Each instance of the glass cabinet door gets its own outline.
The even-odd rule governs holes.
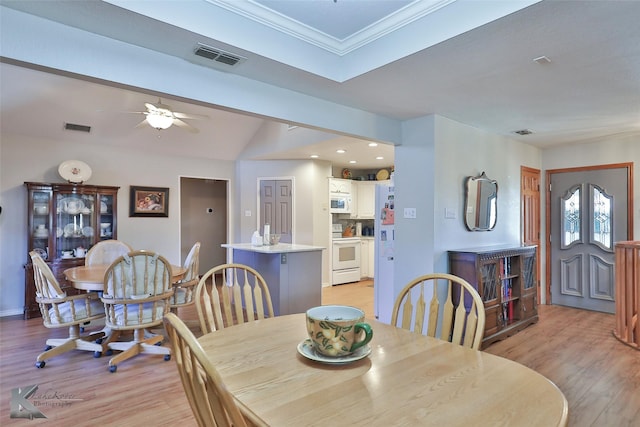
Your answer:
[[[99,194],[100,201],[99,218],[99,236],[100,240],[106,240],[114,238],[115,230],[115,220],[114,216],[115,210],[115,197],[111,194]]]
[[[46,190],[34,190],[31,194],[32,203],[31,222],[29,231],[31,235],[29,249],[36,252],[45,260],[49,259],[50,253],[49,241],[51,225],[50,216],[51,196],[51,192]]]
[[[87,250],[94,244],[96,231],[94,228],[95,224],[96,206],[96,197],[92,194],[58,193],[55,200],[56,212],[56,258],[68,259],[73,258],[84,258]]]

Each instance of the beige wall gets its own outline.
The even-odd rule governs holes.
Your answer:
[[[21,136],[2,134],[0,141],[0,203],[3,209],[0,219],[0,315],[21,314],[24,302],[24,271],[22,267],[27,259],[26,234],[26,191],[22,182],[28,181],[45,182],[63,182],[57,171],[58,165],[66,160],[73,159],[84,161],[93,169],[89,184],[121,186],[118,196],[118,238],[127,242],[137,249],[150,249],[161,253],[173,263],[181,265],[180,206],[180,176],[185,176],[229,180],[231,189],[228,196],[232,200],[234,196],[235,162],[157,155],[153,153],[136,151],[135,146],[123,151],[101,146],[94,141],[87,143],[28,139]],[[129,185],[170,187],[169,218],[129,218]],[[229,229],[233,229],[234,218],[229,216]]]
[[[258,224],[258,179],[292,179],[294,191],[293,200],[293,243],[311,245],[328,248],[322,251],[323,267],[323,273],[322,284],[327,284],[329,279],[329,269],[328,250],[330,243],[330,215],[328,207],[328,178],[331,173],[331,166],[329,162],[323,161],[239,161],[237,168],[238,196],[234,210],[239,216],[239,227],[235,231],[232,242],[237,243],[245,243],[250,241],[253,232],[257,230]]]

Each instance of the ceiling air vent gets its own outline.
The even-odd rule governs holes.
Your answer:
[[[246,58],[224,51],[224,50],[205,45],[199,43],[194,52],[196,55],[224,64],[231,66],[234,66],[241,62],[247,59]]]
[[[68,130],[84,132],[90,133],[91,127],[86,125],[82,125],[70,123],[65,123],[65,129]]]
[[[524,129],[520,130],[517,130],[513,132],[517,134],[520,135],[528,135],[533,133],[533,131],[529,129]]]

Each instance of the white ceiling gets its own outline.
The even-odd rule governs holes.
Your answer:
[[[263,82],[400,121],[435,113],[469,125],[544,148],[552,145],[580,142],[622,134],[640,135],[640,1],[490,1],[318,0],[300,1],[270,0],[106,1],[0,1],[1,5]],[[9,57],[0,65],[2,130],[35,137],[87,139],[87,135],[62,130],[64,122],[92,125],[91,138],[118,146],[159,147],[169,153],[235,160],[265,120],[163,93],[163,102],[182,112],[210,116],[207,120],[189,122],[201,130],[196,136],[174,127],[162,132],[135,126],[144,116],[124,112],[142,110],[144,102],[157,102],[157,94],[140,89],[110,85],[15,66]],[[260,158],[307,158],[313,152],[343,167],[362,150],[355,167],[371,168],[377,165],[365,141],[337,136],[321,143],[273,153]],[[193,56],[194,40],[228,51],[247,59],[232,68]],[[392,147],[379,146],[386,161],[392,162]],[[531,128],[533,135],[519,136],[512,131]],[[345,146],[349,153],[336,158],[334,150]],[[544,55],[552,62],[540,64],[533,59]],[[171,144],[177,138],[185,143]]]

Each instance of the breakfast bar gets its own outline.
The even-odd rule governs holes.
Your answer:
[[[323,247],[295,244],[281,243],[275,245],[257,246],[247,243],[225,244],[221,246],[233,250],[233,262],[247,265],[258,271],[265,279],[271,295],[275,315],[302,313],[312,307],[321,305],[322,271],[322,253]]]

